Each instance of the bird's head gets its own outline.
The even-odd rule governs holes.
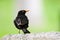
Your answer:
[[[29,10],[21,10],[17,13],[20,15],[23,15],[27,12],[29,12]]]

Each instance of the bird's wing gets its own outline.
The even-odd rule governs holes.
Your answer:
[[[16,21],[17,25],[23,25],[21,23],[21,19],[19,19]]]
[[[22,16],[24,17],[21,17],[21,22],[23,25],[28,24],[28,18],[26,16]]]
[[[15,21],[17,25],[22,25],[21,20],[20,18],[16,18]]]
[[[15,20],[16,24],[19,25],[23,25],[28,24],[28,18],[25,16],[19,16],[21,17],[17,17]]]

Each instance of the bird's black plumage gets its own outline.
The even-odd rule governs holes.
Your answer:
[[[17,29],[22,30],[26,35],[26,33],[30,33],[27,29],[29,26],[28,27],[29,21],[26,15],[25,16],[26,11],[25,10],[21,10],[20,12],[19,10],[17,17],[15,18],[14,23]]]

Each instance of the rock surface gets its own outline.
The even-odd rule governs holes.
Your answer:
[[[60,32],[42,32],[42,33],[30,34],[12,34],[4,36],[1,40],[60,40]]]

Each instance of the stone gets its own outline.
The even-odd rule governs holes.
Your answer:
[[[3,37],[1,40],[60,40],[60,32],[41,32],[43,33],[39,33],[31,34],[33,33],[29,34],[12,34],[4,36]]]

